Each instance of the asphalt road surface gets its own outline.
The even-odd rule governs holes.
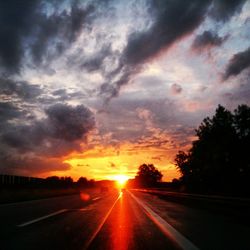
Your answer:
[[[92,190],[81,194],[27,202],[0,205],[0,250],[50,250],[106,249],[110,250],[115,249],[119,250],[132,249],[185,249],[189,250],[206,249],[211,250],[215,249],[249,250],[250,246],[249,240],[250,232],[250,227],[248,222],[222,213],[191,207],[161,199],[154,195],[137,191],[111,191],[104,193]]]

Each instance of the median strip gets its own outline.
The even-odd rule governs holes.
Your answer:
[[[130,192],[128,191],[129,193],[132,197],[144,210],[148,216],[161,230],[168,238],[170,238],[184,250],[200,250],[195,245],[184,236],[180,233],[168,223],[161,217],[157,214],[150,208],[138,198]]]

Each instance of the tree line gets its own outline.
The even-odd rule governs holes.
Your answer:
[[[92,179],[89,179],[89,180],[85,177],[80,177],[75,183],[72,178],[73,177],[67,176],[62,177],[56,176],[50,176],[46,178],[40,178],[23,176],[1,175],[0,176],[0,187],[21,188],[21,187],[28,188],[82,188],[93,187],[96,185],[96,181]]]
[[[52,176],[46,178],[44,183],[49,187],[51,188],[56,187],[60,188],[75,187],[94,187],[95,185],[95,180],[91,179],[89,180],[85,177],[80,177],[75,183],[72,178],[73,177],[68,176],[64,177]]]
[[[175,159],[175,163],[182,175],[180,179],[180,183],[185,186],[186,190],[190,191],[210,193],[219,193],[241,195],[250,195],[250,183],[249,185],[250,176],[250,107],[246,105],[239,105],[232,113],[220,104],[212,117],[206,117],[196,131],[197,140],[194,141],[189,151],[179,151]]]

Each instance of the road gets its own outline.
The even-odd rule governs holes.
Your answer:
[[[4,205],[0,205],[0,250],[7,250],[51,250],[57,250],[112,249],[124,250],[129,249],[185,249],[190,250],[205,249],[233,249],[245,250],[250,249],[249,237],[250,233],[250,227],[248,222],[240,220],[231,216],[204,209],[200,209],[161,199],[158,196],[137,191],[127,191],[122,192],[112,191],[104,193],[97,191],[87,191],[81,195],[75,195]]]

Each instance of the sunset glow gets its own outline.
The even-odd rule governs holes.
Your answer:
[[[12,5],[6,0],[0,9],[4,10],[2,26],[3,42],[0,46],[0,124],[1,128],[0,141],[0,173],[12,175],[45,177],[53,175],[60,176],[70,176],[76,181],[80,176],[97,180],[111,179],[115,176],[123,175],[133,179],[140,164],[154,164],[163,174],[163,182],[181,177],[173,162],[178,151],[190,149],[195,138],[195,130],[204,118],[212,114],[219,103],[231,111],[241,103],[250,104],[249,89],[249,19],[250,1],[228,1],[226,5],[207,1],[158,1],[110,1],[102,5],[97,1],[63,1],[62,5],[52,1],[42,0],[26,6]]]
[[[84,174],[96,180],[109,179],[115,179],[112,177],[120,174],[128,176],[130,178],[134,178],[138,170],[138,166],[145,162],[153,162],[156,167],[160,169],[164,176],[163,179],[165,181],[170,181],[180,175],[173,163],[171,163],[171,160],[174,156],[175,150],[171,150],[171,149],[167,151],[163,149],[148,148],[147,150],[143,149],[139,151],[134,144],[125,144],[120,146],[118,155],[117,148],[113,147],[97,147],[87,151],[83,154],[72,154],[65,162],[71,165],[71,169],[65,172],[68,175],[72,176],[76,181],[78,177]],[[52,172],[56,175],[60,175],[60,172]]]

